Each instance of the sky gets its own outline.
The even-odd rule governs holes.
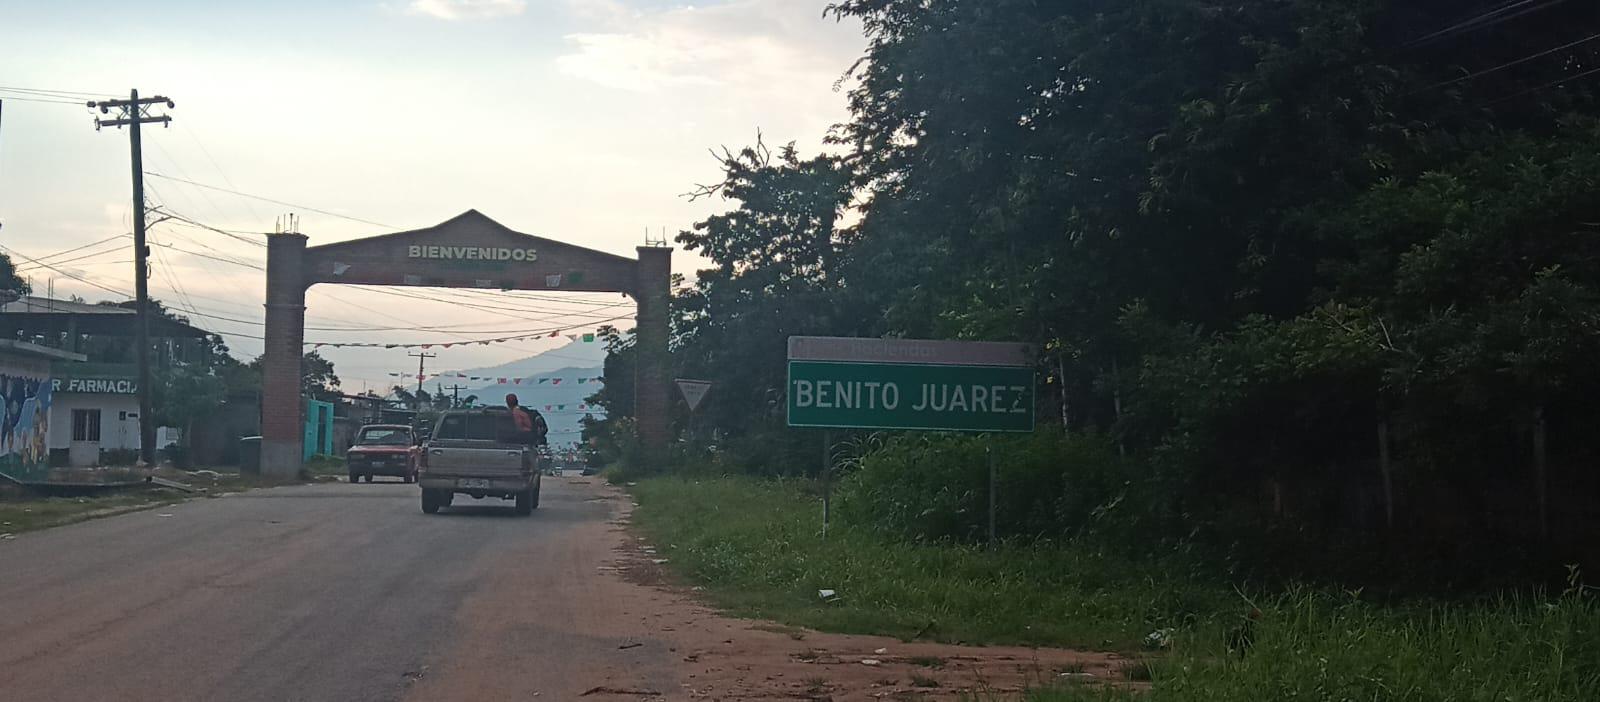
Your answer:
[[[84,98],[163,95],[174,101],[170,128],[144,127],[144,168],[164,177],[146,177],[147,199],[189,220],[227,231],[265,233],[291,212],[313,245],[432,225],[474,208],[515,230],[632,257],[647,235],[672,235],[730,204],[682,196],[720,174],[709,148],[747,146],[760,132],[770,145],[795,141],[803,151],[819,151],[830,126],[848,119],[840,78],[866,47],[859,25],[823,17],[824,0],[715,0],[690,4],[660,0],[284,0],[268,3],[207,0],[148,0],[144,2],[0,0],[0,245],[58,267],[60,274],[13,256],[38,293],[113,300],[132,290],[131,239],[119,238],[51,258],[43,258],[132,231],[129,148],[126,131],[93,128],[94,113],[79,103],[27,101],[19,88]],[[503,331],[566,326],[579,333],[633,309],[621,295],[508,293],[489,310],[475,305],[484,293],[424,290],[435,302],[396,297],[375,289],[322,285],[308,292],[308,341],[439,342],[504,336]],[[259,355],[264,251],[259,234],[224,234],[171,220],[154,226],[151,294],[204,328],[221,333],[237,357]],[[404,350],[325,348],[349,392],[387,387],[394,372],[416,372]],[[429,371],[490,366],[557,346],[560,339],[443,349]],[[689,274],[704,262],[681,250],[674,255],[674,271]]]

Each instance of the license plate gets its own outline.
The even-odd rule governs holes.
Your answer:
[[[490,487],[490,481],[486,479],[458,479],[458,487],[463,488],[479,488],[486,489]]]

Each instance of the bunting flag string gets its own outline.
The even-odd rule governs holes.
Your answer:
[[[516,335],[486,339],[443,342],[392,343],[304,341],[302,345],[316,349],[327,348],[383,348],[387,349],[402,348],[413,348],[430,349],[436,346],[447,348],[472,344],[487,346],[491,344],[542,338],[558,338],[563,335],[570,340],[585,343],[594,343],[598,341],[598,334],[593,332],[565,333],[576,330],[572,327],[536,331]],[[585,325],[590,326],[630,318],[631,314],[614,317]]]
[[[447,379],[463,379],[471,381],[493,382],[497,384],[532,384],[557,386],[568,380],[575,380],[577,384],[603,384],[605,379],[601,376],[584,376],[573,379],[557,377],[525,378],[492,377],[488,376],[471,376],[466,374],[454,372],[443,372],[427,374],[421,377],[426,380]],[[396,377],[413,378],[418,376],[409,372],[388,372],[388,377]]]

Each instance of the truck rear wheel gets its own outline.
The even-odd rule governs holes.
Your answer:
[[[530,515],[536,505],[536,495],[534,491],[529,490],[517,494],[515,500],[515,509],[517,514],[525,516]]]
[[[421,509],[426,514],[433,514],[437,513],[441,506],[442,501],[437,491],[430,489],[423,489],[421,495]]]

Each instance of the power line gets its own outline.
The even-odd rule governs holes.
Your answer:
[[[82,107],[86,104],[82,101],[58,99],[51,99],[36,97],[29,97],[12,95],[2,98],[7,101],[13,101],[60,104],[74,105]]]
[[[1405,44],[1406,48],[1418,46],[1426,43],[1495,26],[1530,13],[1539,11],[1563,3],[1567,0],[1515,0],[1499,7],[1419,38]]]
[[[1496,105],[1528,94],[1541,91],[1548,88],[1556,86],[1592,75],[1600,73],[1600,68],[1596,68],[1573,75],[1568,76],[1512,94],[1485,104],[1485,107]]]
[[[158,247],[171,249],[185,254],[219,262],[226,263],[259,271],[266,270],[263,266],[204,253],[186,250],[178,247],[169,243],[164,244],[156,242]]]
[[[162,205],[157,208],[160,213],[174,220],[182,222],[198,228],[218,233],[238,241],[262,248],[266,248],[266,244],[246,238],[235,231],[226,230],[201,223],[175,212],[168,205]],[[265,234],[249,232],[258,235],[265,236]]]
[[[94,246],[130,236],[130,233],[123,233],[100,240],[79,246],[67,249],[40,257],[46,260]]]
[[[195,305],[188,295],[186,290],[172,272],[171,267],[167,262],[159,246],[152,250],[162,275],[168,282],[183,304],[192,309]]]
[[[193,186],[253,199],[312,212],[359,223],[398,230],[402,228],[395,226],[336,213],[311,207],[251,194],[227,188],[201,183],[183,178],[175,177],[155,172],[146,171],[146,175],[173,181],[186,183]]]
[[[120,253],[123,249],[120,247],[114,248],[50,262],[55,265],[64,265],[109,254]],[[31,264],[17,267],[16,271],[20,273],[38,269],[43,267],[42,264]],[[103,265],[103,262],[94,264],[95,265]]]
[[[237,189],[236,185],[230,179],[209,150],[199,138],[195,130],[187,126],[180,126],[180,130],[188,136],[202,152],[227,187]],[[246,201],[246,206],[254,217],[261,219],[260,215],[252,203]]]
[[[1474,79],[1512,67],[1593,41],[1600,38],[1600,33],[1596,33],[1585,38],[1571,42],[1531,55],[1472,73],[1468,75],[1437,83],[1426,88],[1431,90]]]
[[[129,293],[106,286],[56,267],[25,255],[1,244],[0,249],[5,251],[12,255],[41,266],[62,275],[105,291],[127,298],[134,297]]]
[[[117,94],[113,92],[91,92],[47,89],[29,88],[10,86],[0,86],[0,90],[18,92],[44,94],[62,96],[109,97],[115,97]]]

